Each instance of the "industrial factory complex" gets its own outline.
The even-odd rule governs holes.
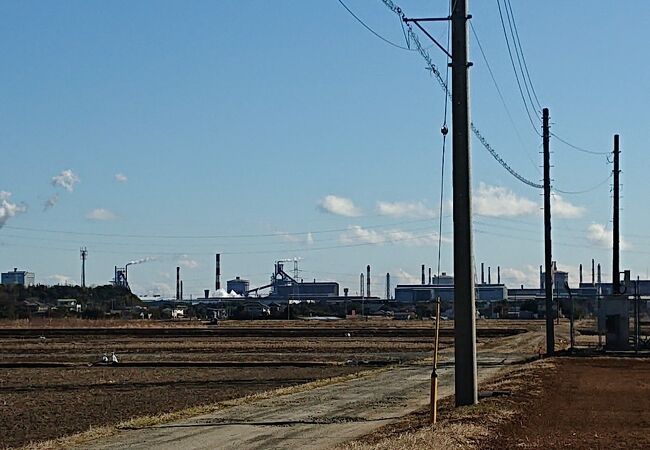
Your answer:
[[[385,274],[385,291],[378,295],[371,291],[371,266],[367,265],[365,272],[359,274],[359,288],[353,295],[348,287],[342,287],[335,281],[304,280],[300,278],[296,259],[276,260],[268,283],[260,286],[251,286],[250,281],[238,276],[226,281],[224,286],[221,279],[221,259],[218,253],[215,258],[215,270],[214,289],[205,289],[201,298],[184,296],[181,268],[176,268],[176,297],[142,296],[141,300],[148,304],[173,306],[202,305],[222,310],[221,317],[227,317],[226,311],[245,305],[250,309],[254,309],[256,316],[268,314],[273,308],[280,309],[292,304],[306,303],[324,305],[350,312],[385,315],[394,312],[415,310],[419,306],[431,304],[439,298],[443,307],[443,314],[451,319],[454,315],[454,277],[443,272],[439,275],[432,274],[429,268],[427,277],[425,265],[421,265],[421,282],[417,284],[399,284],[391,288],[389,272]],[[476,300],[477,310],[482,317],[529,319],[545,317],[545,273],[540,265],[539,285],[534,287],[518,286],[509,287],[502,283],[500,267],[496,270],[496,284],[492,279],[492,268],[481,264],[480,279],[476,280]],[[552,279],[555,300],[554,314],[563,310],[562,305],[569,300],[578,300],[583,315],[596,315],[599,299],[612,293],[612,284],[602,282],[600,265],[592,260],[590,280],[584,280],[582,264],[580,268],[578,287],[569,287],[569,273],[557,269],[555,263]],[[635,294],[640,298],[650,298],[650,280],[630,280],[628,272],[625,285],[629,295]],[[128,264],[124,267],[115,267],[113,284],[128,287]],[[293,262],[293,268],[286,267]]]

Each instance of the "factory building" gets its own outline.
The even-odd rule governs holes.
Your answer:
[[[449,285],[398,285],[395,289],[395,299],[397,302],[408,303],[430,302],[438,298],[443,302],[453,302],[454,298],[454,288],[453,283]],[[487,302],[494,302],[507,300],[508,290],[504,284],[478,284],[475,286],[476,292],[476,301]]]
[[[234,291],[237,294],[243,296],[249,291],[250,285],[250,280],[242,279],[238,276],[234,279],[227,281],[227,292],[229,293]]]
[[[24,271],[20,271],[16,268],[14,268],[13,271],[1,273],[1,284],[8,285],[35,286],[35,274],[31,272]]]

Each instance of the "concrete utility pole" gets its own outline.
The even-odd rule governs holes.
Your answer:
[[[553,307],[553,270],[552,251],[551,228],[551,195],[550,172],[550,137],[549,114],[548,108],[543,108],[543,154],[544,176],[544,225],[545,247],[545,283],[546,333],[546,341],[547,355],[554,355],[554,327],[552,311]]]
[[[455,376],[455,401],[457,406],[470,405],[478,402],[477,385],[475,302],[475,289],[474,285],[472,219],[470,121],[468,58],[468,0],[451,0],[452,80],[452,120],[453,174],[452,178],[453,190],[454,270]]]
[[[613,245],[612,288],[612,295],[618,295],[621,293],[620,288],[620,230],[619,226],[620,216],[619,214],[620,210],[620,190],[619,177],[620,173],[619,160],[620,153],[619,146],[619,136],[617,133],[614,137],[613,164],[614,164],[613,175]]]

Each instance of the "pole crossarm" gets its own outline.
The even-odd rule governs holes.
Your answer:
[[[419,22],[426,19],[411,19],[403,18],[404,22],[407,23],[412,22],[442,51],[452,60],[452,56],[447,49],[434,38],[426,29],[421,26]],[[425,20],[432,21],[437,19],[427,19]],[[445,19],[439,19],[442,20],[447,20]]]

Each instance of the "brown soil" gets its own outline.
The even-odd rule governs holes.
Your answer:
[[[120,366],[64,369],[0,369],[0,423],[3,431],[0,435],[0,447],[25,445],[30,442],[54,438],[86,430],[92,426],[115,424],[133,417],[171,412],[194,406],[209,404],[272,389],[309,382],[317,379],[349,374],[361,369],[354,367],[334,367],[312,368],[283,367],[238,369],[200,368],[185,369],[155,368],[126,368]]]
[[[483,447],[490,449],[515,448],[545,449],[574,448],[584,449],[601,448],[615,449],[650,448],[650,365],[650,360],[642,359],[601,357],[597,358],[562,358],[555,361],[556,369],[539,373],[543,395],[521,395],[520,411],[515,418],[493,432],[492,437]]]
[[[482,399],[477,405],[455,409],[453,396],[439,403],[438,423],[433,428],[429,423],[428,408],[406,416],[401,421],[381,428],[362,438],[339,447],[348,450],[378,450],[454,448],[495,450],[520,448],[529,449],[589,449],[602,448],[613,449],[650,448],[650,359],[597,357],[593,358],[557,358],[541,360],[521,367],[479,387],[482,392],[496,391],[507,394]]]

